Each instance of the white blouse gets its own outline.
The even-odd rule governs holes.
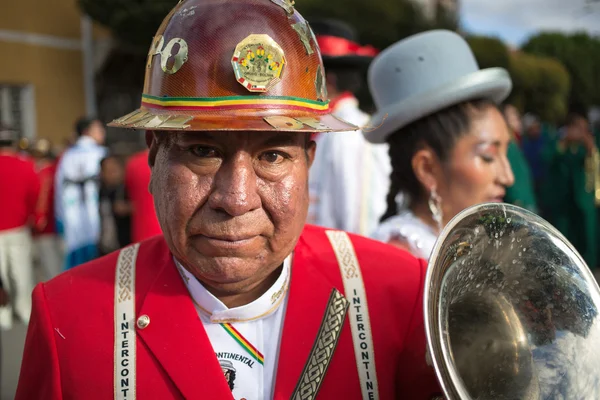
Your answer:
[[[379,226],[372,236],[375,239],[386,243],[391,240],[395,239],[405,242],[408,246],[411,253],[416,257],[428,260],[437,239],[437,234],[432,228],[417,217],[409,210],[405,209],[397,215],[387,219]]]

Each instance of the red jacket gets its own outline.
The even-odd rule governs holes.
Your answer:
[[[126,168],[125,179],[126,189],[130,200],[133,206],[132,221],[132,234],[131,238],[133,243],[140,242],[151,237],[162,233],[155,211],[153,200],[148,188],[150,182],[151,170],[148,164],[148,149],[132,156],[128,162]]]
[[[4,152],[0,151],[0,231],[18,228],[26,226],[33,221],[34,213],[40,188],[40,184],[35,170],[34,163],[18,154],[10,152]]]
[[[55,213],[54,200],[55,190],[54,188],[57,163],[53,161],[39,169],[38,174],[40,185],[40,192],[36,208],[36,222],[37,234],[52,234],[56,233],[55,222]]]
[[[73,269],[46,283],[39,284],[33,294],[33,307],[16,399],[111,399],[114,395],[114,287],[117,252]],[[136,286],[136,315],[149,315],[151,323],[144,329],[137,329],[137,399],[232,399],[231,392],[185,285],[177,270],[163,237],[159,236],[142,243],[137,257]],[[380,396],[381,400],[398,398],[414,400],[429,399],[440,392],[433,370],[426,365],[422,304],[425,263],[398,249],[358,236],[351,236],[361,266],[369,307]],[[307,225],[295,249],[288,303],[285,316],[275,385],[274,400],[287,400],[295,388],[320,327],[325,308],[333,287],[343,293],[343,284],[335,256],[323,229]],[[318,399],[360,400],[361,394],[350,327],[347,316],[334,354],[319,392]]]

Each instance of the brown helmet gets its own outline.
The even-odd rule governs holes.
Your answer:
[[[170,12],[159,29],[149,50],[141,108],[112,122],[110,126],[155,130],[226,131],[262,131],[273,130],[315,132],[356,130],[354,126],[333,116],[329,112],[324,70],[319,48],[308,24],[287,0],[183,0]]]

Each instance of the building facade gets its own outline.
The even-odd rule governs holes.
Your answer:
[[[2,0],[0,16],[0,100],[0,123],[16,130],[23,137],[31,139],[46,138],[59,146],[72,137],[74,122],[78,117],[94,114],[93,72],[94,38],[98,41],[110,40],[108,34],[100,28],[93,27],[87,19],[82,17],[75,0],[28,0],[14,1]]]

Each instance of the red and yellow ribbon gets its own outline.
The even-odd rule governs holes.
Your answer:
[[[261,352],[256,349],[250,342],[229,323],[222,323],[220,324],[229,335],[245,349],[247,353],[259,363],[264,366],[264,357]]]

